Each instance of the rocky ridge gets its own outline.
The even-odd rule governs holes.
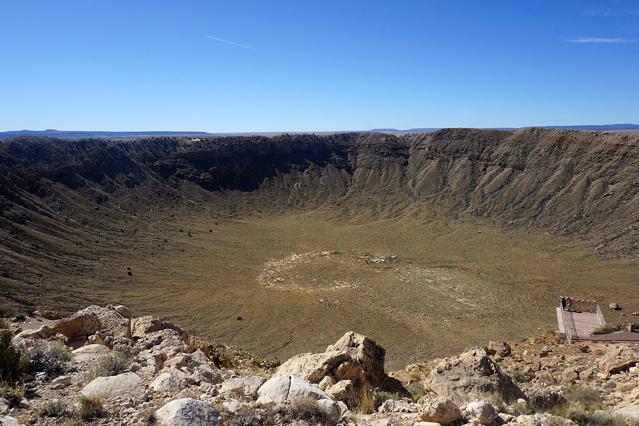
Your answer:
[[[564,344],[560,335],[552,333],[518,342],[492,342],[451,357],[407,366],[404,370],[388,373],[384,370],[384,349],[371,339],[350,331],[323,352],[297,355],[278,366],[238,349],[208,342],[189,335],[177,325],[153,316],[135,317],[124,305],[91,306],[64,318],[48,310],[1,320],[3,338],[0,344],[0,374],[3,381],[0,402],[0,425],[92,423],[97,424],[224,425],[336,424],[347,425],[527,425],[545,426],[582,424],[613,425],[639,425],[639,345],[612,343]]]

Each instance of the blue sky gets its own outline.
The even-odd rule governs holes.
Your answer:
[[[495,127],[639,122],[639,1],[610,0],[584,1],[325,0],[255,1],[236,0],[182,1],[138,0],[3,0],[0,4],[0,129],[128,130],[289,131],[353,130],[386,127]]]

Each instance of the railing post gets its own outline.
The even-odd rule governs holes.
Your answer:
[[[566,344],[571,344],[572,342],[572,329],[568,327],[564,313],[564,307],[560,305],[561,319],[564,326],[564,330],[566,338]]]
[[[597,303],[596,310],[597,315],[600,325],[602,327],[606,325],[606,322],[599,305]]]

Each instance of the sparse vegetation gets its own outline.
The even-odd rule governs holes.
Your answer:
[[[592,334],[607,334],[615,332],[621,330],[621,325],[619,324],[606,324],[606,325],[595,329]]]
[[[319,405],[318,401],[312,398],[305,398],[295,401],[288,405],[284,405],[278,406],[274,405],[259,407],[242,407],[239,412],[232,415],[224,414],[224,424],[231,426],[271,426],[287,424],[293,424],[297,422],[302,421],[312,425],[331,425],[335,424],[335,420],[330,418],[327,412]]]
[[[365,387],[361,387],[359,394],[359,401],[350,403],[349,407],[354,408],[358,411],[362,413],[371,413],[375,411],[377,407],[376,404],[376,396],[372,389],[369,389]]]
[[[598,390],[593,387],[580,385],[572,385],[565,388],[563,392],[564,397],[572,404],[578,404],[585,409],[590,411],[603,408],[602,405],[602,399]]]
[[[91,420],[105,416],[105,411],[101,400],[98,398],[81,395],[79,399],[79,409],[78,413],[79,417],[83,420]]]
[[[9,304],[7,303],[0,303],[0,317],[9,317],[15,314],[14,308]]]
[[[499,411],[504,411],[507,406],[508,405],[504,399],[503,395],[497,392],[493,392],[490,397],[489,402]]]
[[[155,425],[157,422],[157,418],[155,413],[155,409],[151,407],[145,409],[142,413],[142,422],[147,425]]]
[[[86,376],[86,381],[91,381],[98,377],[105,377],[117,375],[126,372],[131,362],[131,355],[116,351],[112,353],[101,357],[96,367],[89,371]]]
[[[576,423],[581,426],[624,426],[627,424],[623,418],[623,417],[604,412],[594,411],[591,409],[586,409],[581,403],[572,403],[557,407],[551,410],[552,414],[573,420]]]
[[[7,399],[10,407],[18,406],[26,394],[26,387],[22,384],[14,384],[0,383],[0,397]]]
[[[48,376],[53,377],[62,374],[65,370],[71,358],[71,352],[65,345],[58,341],[45,341],[39,340],[25,347],[26,354],[29,359],[28,368],[28,372],[45,372]]]
[[[58,401],[50,401],[43,406],[39,411],[40,417],[47,417],[58,418],[67,416],[69,413],[69,409],[67,405],[62,402]]]
[[[414,401],[417,401],[426,394],[426,390],[421,382],[415,382],[413,383],[412,383],[406,387],[411,396]]]
[[[376,393],[375,406],[376,408],[382,405],[385,401],[393,399],[397,399],[396,395],[392,393],[384,391],[379,391]]]
[[[513,371],[512,376],[513,380],[518,383],[527,383],[531,381],[534,377],[534,373],[530,372],[525,372],[522,370],[517,370]]]
[[[25,362],[23,356],[19,350],[12,345],[12,333],[8,330],[0,330],[0,382],[5,382],[9,384],[15,383],[18,380],[25,369]]]
[[[303,420],[311,424],[329,425],[334,423],[327,413],[319,404],[317,400],[310,398],[303,398],[293,402],[288,408],[290,417],[297,420]]]

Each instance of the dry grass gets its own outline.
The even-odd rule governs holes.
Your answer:
[[[78,416],[83,420],[91,420],[99,418],[105,416],[105,411],[102,402],[99,398],[92,397],[88,397],[81,395],[79,399],[79,405]]]
[[[25,370],[26,364],[23,356],[18,349],[13,346],[12,341],[12,333],[8,330],[0,330],[0,383],[4,382],[11,384],[19,380],[21,375]]]
[[[89,382],[98,377],[105,377],[117,375],[127,371],[132,359],[129,355],[119,352],[115,352],[104,356],[100,359],[96,367],[89,371],[86,376],[86,380]]]
[[[318,403],[318,401],[312,398],[303,398],[293,402],[288,408],[289,416],[294,419],[298,420],[302,420],[310,424],[329,425],[334,424],[335,420],[330,418],[327,413]]]
[[[145,409],[142,413],[142,422],[147,425],[155,425],[157,421],[157,419],[154,408],[149,407]]]
[[[594,410],[602,409],[602,398],[600,392],[596,388],[583,385],[572,385],[566,387],[563,391],[563,395],[571,404],[577,404],[587,410],[593,411]]]
[[[607,334],[615,332],[620,330],[622,325],[618,324],[606,324],[606,325],[595,329],[592,334]]]
[[[22,384],[11,384],[0,382],[0,397],[4,398],[9,401],[9,406],[11,407],[18,406],[26,394],[26,387]]]
[[[15,314],[15,309],[10,304],[6,303],[0,303],[0,318],[5,317],[9,317]]]
[[[383,404],[384,402],[388,400],[399,399],[398,395],[394,394],[390,392],[382,391],[378,391],[375,396],[375,408],[377,408]]]
[[[513,371],[512,376],[513,380],[518,383],[527,383],[531,381],[534,377],[534,373],[532,372],[524,372],[521,370],[517,370]]]
[[[46,403],[43,407],[40,408],[39,413],[40,417],[47,417],[58,418],[67,416],[69,413],[69,409],[67,405],[62,402],[58,401],[51,401]]]
[[[66,369],[68,364],[71,359],[71,353],[70,349],[60,342],[56,341],[51,342],[47,341],[36,341],[26,347],[26,355],[29,359],[28,370],[32,372],[45,372],[49,377],[54,377],[63,373]]]
[[[587,409],[582,405],[578,403],[573,404],[568,404],[558,407],[553,408],[551,411],[552,414],[573,420],[576,423],[581,426],[625,426],[628,424],[623,417],[609,413]]]

